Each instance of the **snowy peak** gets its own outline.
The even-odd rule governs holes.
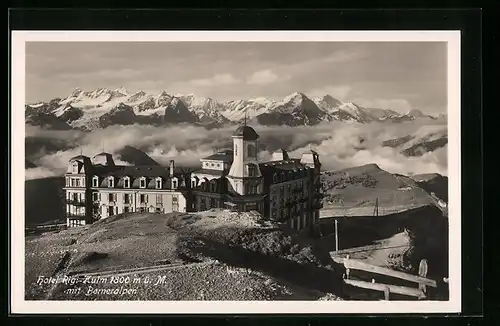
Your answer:
[[[424,115],[421,111],[416,109],[413,109],[409,111],[406,115],[411,117],[418,118],[424,117]]]
[[[113,91],[113,92],[117,94],[121,94],[125,96],[129,95],[128,91],[122,86],[118,88]]]
[[[335,110],[344,103],[328,94],[327,94],[323,96],[315,99],[314,102],[323,110],[327,112],[330,112]]]
[[[290,94],[283,99],[282,103],[287,104],[299,105],[305,100],[309,100],[309,98],[304,94],[299,92],[295,92]]]
[[[115,89],[101,88],[87,91],[77,88],[62,100],[58,98],[47,102],[25,105],[25,117],[36,116],[40,114],[52,115],[68,123],[74,128],[92,130],[96,128],[114,124],[136,123],[160,125],[166,122],[178,122],[199,123],[204,125],[219,126],[230,122],[239,123],[246,118],[267,125],[313,125],[328,121],[338,121],[350,123],[369,123],[374,121],[400,123],[409,122],[419,119],[426,119],[441,123],[446,123],[446,114],[434,115],[427,115],[418,110],[412,110],[405,114],[382,108],[364,108],[352,102],[343,102],[327,94],[313,100],[301,92],[294,92],[277,101],[262,97],[247,99],[239,99],[221,102],[209,97],[198,96],[194,94],[180,94],[172,95],[164,90],[158,93],[152,93],[141,90],[130,94],[123,86]],[[104,115],[112,111],[113,115]]]

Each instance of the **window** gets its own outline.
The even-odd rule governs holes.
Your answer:
[[[116,197],[115,196],[116,194],[109,193],[108,196],[108,201],[110,202],[114,202]]]
[[[253,164],[249,164],[247,165],[248,171],[248,175],[249,177],[253,177],[257,175],[257,170],[255,165]]]
[[[80,179],[76,178],[78,179],[75,179],[75,185],[76,187],[80,187]]]
[[[162,204],[162,196],[161,194],[157,194],[156,197],[156,204]]]
[[[113,188],[114,186],[114,177],[109,177],[108,182],[108,187]]]
[[[140,197],[140,203],[146,203],[147,201],[147,195],[143,194],[141,194]]]
[[[96,192],[94,192],[93,194],[92,192],[92,197],[93,201],[98,201],[98,195],[100,195]]]
[[[128,213],[130,210],[131,209],[127,206],[125,206],[124,209],[124,213]]]
[[[194,188],[198,185],[197,184],[196,180],[192,180],[192,182],[191,187]]]
[[[173,181],[172,179],[172,189],[176,189],[178,185],[178,181],[174,179]]]
[[[108,215],[110,216],[114,215],[114,208],[115,207],[111,206],[109,207],[108,208]]]
[[[98,188],[97,187],[99,186],[98,181],[99,183],[99,179],[98,176],[94,176],[92,180],[92,187]]]
[[[125,177],[124,180],[124,188],[130,188],[130,179],[129,177]]]
[[[72,166],[72,172],[74,173],[78,173],[78,162],[74,162]]]
[[[248,144],[247,149],[247,156],[250,157],[254,158],[256,157],[256,153],[255,146],[252,144]]]
[[[126,204],[130,204],[131,201],[130,198],[131,197],[130,194],[124,194],[124,203]]]
[[[162,182],[161,178],[157,178],[156,181],[156,189],[161,189],[162,187]]]
[[[74,187],[75,184],[74,179],[75,178],[70,178],[70,186],[73,187]]]
[[[140,188],[145,188],[146,186],[146,181],[144,177],[143,176],[140,180]]]

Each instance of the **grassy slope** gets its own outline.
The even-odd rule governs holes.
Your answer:
[[[324,205],[323,210],[349,208],[366,208],[356,215],[363,215],[373,209],[378,198],[379,214],[389,213],[400,210],[397,208],[416,207],[431,204],[429,194],[424,190],[413,180],[405,176],[392,174],[381,169],[376,164],[369,164],[363,166],[336,171],[327,171],[322,173],[323,192],[325,196],[323,200]]]

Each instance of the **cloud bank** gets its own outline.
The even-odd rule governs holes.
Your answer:
[[[432,133],[446,131],[446,125],[392,124],[350,124],[334,122],[311,126],[290,127],[286,126],[254,126],[260,137],[260,156],[263,161],[271,157],[272,152],[280,148],[286,148],[292,157],[299,157],[305,150],[314,149],[319,153],[324,170],[335,170],[372,163],[375,163],[388,172],[404,174],[435,173],[447,175],[447,146],[418,157],[407,157],[400,153],[402,148],[381,147],[383,141],[405,136],[410,134],[422,137]],[[114,126],[89,133],[70,131],[47,131],[34,127],[27,127],[26,139],[36,140],[41,143],[35,149],[27,149],[26,157],[36,164],[38,168],[27,170],[26,180],[48,176],[62,175],[66,170],[69,159],[81,153],[90,157],[104,150],[113,154],[117,164],[128,164],[120,160],[119,151],[128,145],[142,150],[159,163],[165,165],[173,158],[178,166],[199,167],[199,160],[221,149],[232,147],[231,133],[235,130],[235,125],[211,130],[189,125],[180,125],[169,127],[135,126]],[[53,147],[57,143],[59,147]]]

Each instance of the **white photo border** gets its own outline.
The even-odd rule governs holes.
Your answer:
[[[11,160],[10,272],[10,304],[12,314],[77,314],[81,313],[132,314],[251,314],[257,313],[278,314],[398,314],[421,313],[461,313],[461,154],[460,53],[460,31],[427,31],[12,31],[11,46]],[[443,301],[174,301],[25,301],[25,252],[25,234],[24,201],[25,172],[24,168],[25,138],[24,106],[25,102],[25,42],[79,42],[95,42],[447,42],[448,123],[449,231],[449,301]]]

